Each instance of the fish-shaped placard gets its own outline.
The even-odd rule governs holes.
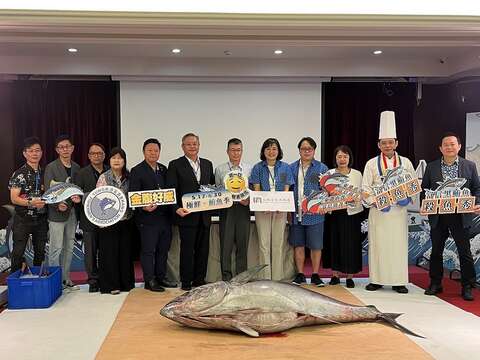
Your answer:
[[[83,196],[84,194],[83,190],[75,184],[62,182],[61,183],[57,183],[51,187],[43,194],[41,198],[45,203],[50,204],[54,204],[62,202],[68,199],[72,196],[76,195]]]

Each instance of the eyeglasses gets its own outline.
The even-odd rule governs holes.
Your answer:
[[[306,148],[302,147],[301,149],[300,147],[300,151],[305,152],[310,152],[314,151],[314,148]]]
[[[40,149],[29,149],[24,151],[29,154],[37,153],[41,153],[43,151]]]
[[[95,156],[105,156],[105,153],[103,152],[89,152],[88,155]]]
[[[68,150],[73,146],[71,145],[65,145],[63,146],[57,146],[57,149],[60,150]]]

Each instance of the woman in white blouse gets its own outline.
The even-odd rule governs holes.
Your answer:
[[[359,202],[356,206],[341,210],[334,211],[326,217],[326,225],[323,264],[324,268],[330,268],[334,271],[329,285],[335,285],[340,283],[340,273],[346,274],[346,285],[350,288],[354,288],[353,274],[360,272],[362,269],[362,245],[361,222],[363,218],[363,207]],[[345,145],[340,145],[334,151],[334,159],[335,169],[329,170],[329,173],[340,173],[348,177],[349,184],[361,190],[362,176],[361,172],[352,168],[353,160],[353,155],[351,149]]]

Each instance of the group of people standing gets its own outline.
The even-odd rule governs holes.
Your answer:
[[[330,285],[339,284],[344,273],[347,287],[354,287],[353,275],[362,270],[362,242],[361,225],[365,205],[369,210],[369,260],[370,282],[365,289],[373,291],[387,285],[399,293],[408,293],[408,231],[406,206],[394,206],[387,212],[376,209],[373,188],[380,185],[388,170],[400,166],[416,177],[411,161],[395,152],[398,144],[393,113],[382,114],[378,146],[380,154],[367,162],[363,174],[353,168],[353,153],[347,145],[336,147],[333,156],[334,168],[330,169],[315,158],[317,143],[310,137],[304,137],[298,142],[299,159],[290,165],[282,161],[283,153],[279,141],[273,137],[265,140],[260,151],[260,161],[252,167],[242,161],[243,145],[241,139],[231,138],[227,144],[228,161],[214,168],[212,162],[199,156],[200,138],[191,132],[182,137],[181,144],[184,155],[170,162],[168,168],[159,162],[161,145],[156,138],[147,139],[142,146],[144,160],[128,171],[125,151],[117,147],[112,149],[105,165],[105,148],[97,142],[90,145],[88,155],[90,163],[82,168],[72,160],[74,145],[69,136],[61,136],[54,142],[58,158],[47,165],[45,171],[39,166],[43,151],[37,138],[27,138],[22,151],[27,162],[12,175],[9,185],[12,202],[15,207],[12,271],[20,270],[29,233],[31,234],[35,253],[34,265],[42,264],[49,230],[49,264],[61,266],[64,287],[76,289],[69,277],[77,218],[83,233],[85,263],[90,291],[115,294],[132,289],[135,281],[132,249],[134,222],[139,232],[141,245],[140,257],[146,289],[158,292],[177,285],[166,279],[167,260],[172,237],[172,224],[178,225],[180,240],[180,273],[181,289],[186,290],[205,284],[208,260],[212,211],[192,212],[182,206],[182,195],[200,191],[201,185],[222,185],[226,174],[234,170],[241,171],[248,179],[250,189],[256,191],[294,191],[295,213],[256,211],[255,218],[259,247],[259,263],[267,265],[262,276],[275,280],[285,280],[286,247],[293,246],[297,273],[292,282],[299,285],[307,282],[304,273],[306,248],[310,249],[312,268],[311,283],[320,286],[325,285],[319,275],[320,266],[333,269]],[[80,196],[73,196],[64,202],[46,205],[40,195],[57,182],[72,182],[81,187],[86,195],[95,188],[105,185],[113,186],[124,192],[176,188],[177,204],[160,206],[153,204],[133,210],[129,208],[121,220],[112,226],[100,228],[92,224],[84,215]],[[441,292],[442,251],[449,230],[453,235],[460,253],[462,270],[462,296],[467,300],[473,299],[471,288],[476,280],[466,229],[471,217],[453,214],[430,217],[433,247],[430,271],[432,283],[425,293],[429,295]],[[227,282],[236,274],[246,270],[250,230],[250,216],[249,199],[236,202],[232,207],[220,210],[220,240],[222,279]],[[468,178],[466,185],[480,203],[480,184],[474,164],[458,156],[460,140],[456,136],[447,134],[441,141],[442,160],[429,164],[423,183],[424,188],[434,188],[437,181],[455,176]],[[302,210],[302,200],[313,192],[321,190],[319,179],[323,174],[341,173],[354,188],[361,189],[363,204],[357,203],[344,209],[329,212],[307,213]],[[232,252],[235,247],[235,269],[232,268]],[[283,236],[289,222],[288,242]],[[475,205],[475,211],[480,213],[480,205]]]

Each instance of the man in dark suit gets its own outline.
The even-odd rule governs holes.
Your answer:
[[[176,287],[176,284],[171,284],[165,279],[168,254],[170,248],[172,232],[171,231],[171,225],[170,206],[158,206],[154,204],[149,205],[135,210],[135,220],[140,232],[141,240],[141,261],[145,285],[145,289],[157,292],[163,292],[165,287]],[[129,191],[140,191],[161,189],[166,187],[166,180],[167,168],[162,164],[158,162],[160,156],[161,144],[157,139],[151,138],[145,141],[143,145],[144,160],[131,170]]]
[[[98,277],[98,238],[97,233],[98,227],[89,221],[84,212],[83,206],[77,206],[80,217],[79,225],[83,232],[84,256],[84,266],[88,276],[89,292],[99,292]],[[80,169],[72,181],[81,188],[85,194],[84,198],[95,188],[99,177],[104,171],[108,170],[108,166],[104,166],[105,154],[105,149],[103,145],[98,143],[92,143],[89,148],[88,153],[90,164]]]
[[[169,187],[176,188],[177,202],[174,206],[175,214],[175,220],[179,227],[180,241],[180,276],[183,290],[190,290],[194,286],[199,286],[204,285],[208,262],[211,216],[210,212],[197,212],[189,213],[189,211],[182,207],[182,196],[187,193],[199,192],[200,185],[214,184],[215,182],[212,163],[208,160],[199,157],[198,155],[200,144],[198,136],[192,133],[188,133],[182,137],[182,149],[185,155],[170,162],[168,167],[167,182]]]
[[[429,220],[431,231],[432,250],[430,260],[430,286],[425,291],[425,295],[434,295],[443,292],[441,283],[443,275],[443,253],[446,239],[451,234],[455,242],[460,259],[462,290],[461,294],[464,300],[473,301],[472,287],[476,280],[475,269],[470,247],[469,228],[472,224],[473,214],[453,214],[429,215]],[[443,157],[428,164],[423,177],[422,188],[434,190],[438,187],[438,183],[457,177],[467,179],[464,188],[469,188],[472,196],[476,197],[475,213],[480,213],[480,182],[475,163],[457,156],[462,146],[459,137],[453,133],[446,133],[443,137],[439,148]]]

